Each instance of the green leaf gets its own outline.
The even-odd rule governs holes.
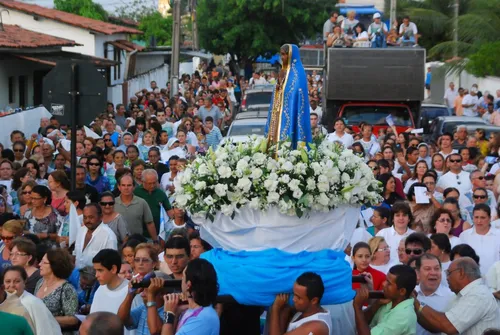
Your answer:
[[[302,217],[304,213],[301,209],[297,207],[298,208],[295,208],[296,215],[300,218]]]

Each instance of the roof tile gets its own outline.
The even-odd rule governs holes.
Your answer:
[[[0,47],[7,48],[35,48],[42,47],[65,46],[73,46],[80,45],[71,40],[56,37],[24,29],[16,25],[9,25],[3,24],[4,30],[0,32]]]
[[[110,35],[122,33],[131,34],[143,34],[140,30],[113,24],[65,12],[32,4],[24,3],[13,0],[0,0],[0,5],[12,9],[34,15],[36,15],[64,23],[70,25],[101,33],[106,35]]]

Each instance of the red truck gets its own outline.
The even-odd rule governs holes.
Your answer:
[[[420,105],[424,98],[425,68],[426,49],[416,48],[400,48],[376,49],[370,48],[329,48],[325,64],[325,74],[323,92],[323,124],[327,126],[329,131],[333,131],[333,124],[336,117],[342,117],[356,132],[360,122],[364,121],[374,126],[375,135],[380,128],[387,128],[386,117],[391,114],[398,132],[418,127]]]

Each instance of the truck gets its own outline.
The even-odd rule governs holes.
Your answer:
[[[358,133],[360,122],[364,121],[374,126],[374,133],[377,134],[380,128],[387,128],[386,116],[392,115],[397,132],[402,132],[419,126],[421,104],[424,99],[425,67],[426,54],[425,49],[414,47],[396,47],[392,48],[328,48],[325,63],[323,95],[323,114],[322,123],[331,132],[334,126],[334,120],[338,117],[343,118],[348,126]]]

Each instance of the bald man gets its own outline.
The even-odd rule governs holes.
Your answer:
[[[79,329],[80,335],[124,335],[124,326],[122,322],[119,317],[115,314],[108,312],[96,312],[89,315],[82,323]]]

